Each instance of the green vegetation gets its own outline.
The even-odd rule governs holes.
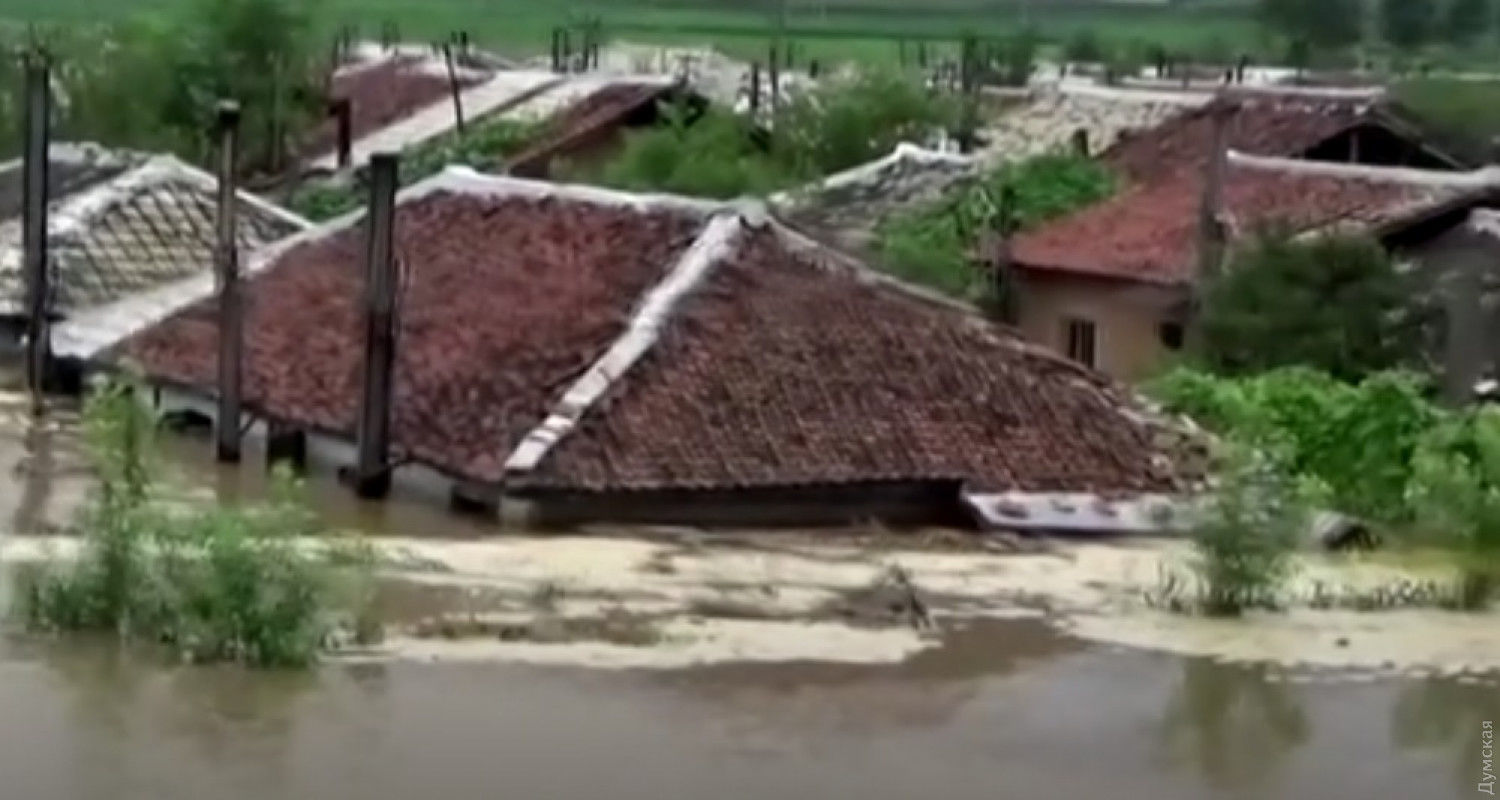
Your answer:
[[[826,82],[793,98],[777,111],[768,136],[742,119],[726,112],[710,110],[694,120],[683,109],[669,111],[665,124],[629,135],[622,153],[604,165],[575,172],[575,178],[626,189],[669,192],[719,198],[768,193],[851,167],[884,155],[901,141],[920,140],[954,125],[955,109],[950,99],[929,93],[917,82],[890,72],[870,71],[854,77]]]
[[[989,282],[973,267],[970,252],[985,231],[1013,231],[1027,228],[1108,197],[1115,189],[1115,177],[1097,162],[1069,154],[1051,154],[1000,167],[969,184],[965,184],[934,204],[885,220],[878,229],[878,246],[887,269],[902,277],[967,299],[981,299]]]
[[[403,151],[401,155],[399,182],[404,187],[437,173],[450,164],[466,165],[482,171],[494,170],[534,139],[537,133],[537,125],[505,120],[490,120],[471,123],[464,135],[451,131],[429,141]],[[307,183],[297,189],[288,199],[288,206],[298,214],[315,221],[325,220],[359,208],[366,202],[366,187],[361,179],[349,183]]]
[[[81,548],[76,560],[45,565],[20,577],[17,607],[30,628],[40,631],[109,633],[130,640],[163,645],[194,661],[235,661],[255,666],[302,666],[314,660],[341,628],[369,637],[376,632],[365,611],[370,594],[369,553],[356,546],[330,542],[325,552],[314,552],[297,540],[318,532],[290,477],[280,474],[271,502],[247,507],[183,508],[170,502],[154,477],[153,420],[128,384],[114,383],[93,393],[85,409],[86,433],[101,485],[77,523]]]
[[[1196,602],[1204,613],[1221,616],[1235,615],[1248,608],[1271,608],[1277,606],[1277,592],[1291,571],[1291,555],[1299,543],[1311,517],[1305,497],[1295,481],[1264,454],[1244,450],[1233,452],[1219,472],[1217,490],[1210,496],[1192,536],[1196,556],[1191,565],[1198,580]]]
[[[1207,368],[1224,375],[1250,374],[1282,366],[1303,365],[1330,373],[1337,378],[1356,381],[1373,372],[1416,365],[1422,335],[1421,315],[1409,309],[1414,291],[1410,280],[1398,272],[1392,259],[1377,242],[1362,238],[1329,236],[1302,241],[1274,230],[1262,235],[1234,257],[1229,267],[1204,290],[1199,322],[1201,335],[1196,354]]]
[[[1385,40],[1400,50],[1412,50],[1428,42],[1435,33],[1438,20],[1438,7],[1435,0],[1379,0],[1379,24]]]
[[[1192,415],[1233,446],[1256,452],[1285,473],[1284,479],[1315,493],[1329,507],[1373,524],[1394,540],[1414,546],[1440,547],[1451,554],[1463,577],[1460,606],[1480,607],[1491,597],[1500,562],[1500,409],[1488,407],[1455,412],[1437,407],[1425,398],[1422,380],[1403,373],[1380,373],[1354,385],[1307,368],[1280,369],[1245,378],[1223,378],[1181,367],[1153,383],[1148,390],[1172,412]]]
[[[1457,155],[1482,163],[1491,158],[1490,141],[1500,134],[1500,80],[1473,80],[1433,77],[1411,77],[1392,84],[1392,93],[1397,102],[1431,127],[1439,142]]]

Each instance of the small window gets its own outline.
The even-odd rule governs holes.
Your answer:
[[[1095,324],[1091,321],[1083,319],[1073,318],[1065,321],[1066,353],[1069,358],[1090,367],[1096,366],[1096,342],[1097,334]]]
[[[1170,322],[1163,322],[1159,328],[1159,335],[1161,343],[1170,350],[1176,351],[1182,348],[1184,341],[1184,328],[1180,323]]]

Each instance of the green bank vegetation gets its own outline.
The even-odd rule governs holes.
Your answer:
[[[154,437],[156,422],[127,383],[112,383],[93,393],[84,412],[86,437],[100,484],[74,525],[80,548],[76,558],[56,560],[25,569],[17,576],[14,608],[30,629],[40,632],[105,634],[167,648],[192,662],[233,661],[259,667],[305,666],[339,641],[368,641],[379,637],[379,627],[370,614],[373,554],[358,542],[329,539],[314,548],[308,538],[322,535],[289,474],[278,474],[270,501],[245,506],[198,506],[174,501],[157,475]]]
[[[1000,167],[952,191],[930,204],[882,220],[877,231],[878,248],[883,266],[900,277],[970,300],[982,300],[991,283],[976,265],[971,252],[986,231],[1014,233],[1107,198],[1116,189],[1116,177],[1099,163],[1074,154],[1047,154]]]

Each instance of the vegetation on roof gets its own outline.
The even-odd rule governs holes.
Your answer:
[[[892,72],[872,71],[848,78],[828,81],[809,91],[796,94],[775,112],[767,131],[730,112],[710,110],[695,119],[683,110],[669,110],[664,124],[628,135],[622,153],[604,164],[572,172],[572,177],[624,189],[669,192],[719,198],[764,194],[803,183],[878,158],[903,141],[922,140],[950,128],[956,119],[956,105],[948,98],[928,91],[915,81]]]
[[[465,165],[481,170],[492,170],[530,143],[536,135],[537,124],[533,123],[496,119],[472,123],[463,135],[453,130],[402,152],[399,168],[399,183],[404,187],[435,174],[450,164]],[[286,203],[298,214],[315,221],[325,220],[356,209],[365,203],[367,190],[363,181],[358,179],[351,182],[337,183],[308,183],[293,192]]]
[[[1115,191],[1117,180],[1109,170],[1097,162],[1071,154],[1047,154],[999,167],[974,181],[955,188],[938,201],[882,221],[877,229],[877,245],[882,266],[898,276],[970,300],[980,300],[989,285],[985,270],[976,267],[973,250],[985,232],[1013,232],[1029,228],[1109,197]],[[1010,197],[1008,208],[1002,198]]]

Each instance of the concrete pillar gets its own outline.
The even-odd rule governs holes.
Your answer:
[[[50,368],[50,298],[52,290],[48,267],[48,214],[50,117],[51,101],[49,65],[45,54],[33,53],[26,57],[25,74],[26,101],[25,112],[25,136],[23,144],[23,187],[22,232],[27,311],[26,328],[26,373],[34,413],[44,409],[44,393]]]
[[[358,460],[352,477],[355,490],[361,497],[374,498],[386,495],[390,487],[389,450],[393,373],[395,358],[395,306],[396,278],[393,252],[395,196],[399,157],[393,153],[376,153],[370,160],[370,200],[365,222],[367,237],[365,304],[366,328],[363,381],[356,443]]]
[[[222,462],[238,462],[241,455],[243,316],[237,245],[237,203],[235,175],[237,162],[237,138],[240,115],[238,103],[222,100],[217,109],[216,130],[219,141],[219,162],[216,219],[215,263],[219,293],[218,401],[216,435],[217,459]]]

